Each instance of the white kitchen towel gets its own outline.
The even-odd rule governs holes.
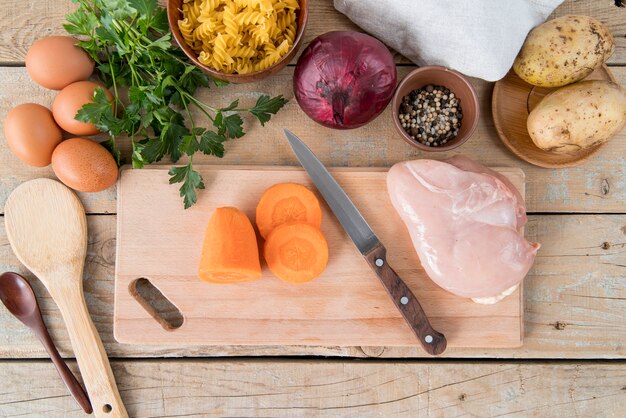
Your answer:
[[[456,70],[467,75],[493,81],[499,80],[506,75],[530,30],[544,21],[563,0],[334,0],[335,8],[362,28],[419,65],[442,65]]]

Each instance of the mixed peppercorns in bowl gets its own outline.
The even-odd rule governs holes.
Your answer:
[[[410,144],[420,149],[430,151],[441,151],[448,150],[458,147],[470,137],[475,129],[479,118],[479,108],[476,94],[470,83],[460,74],[444,67],[436,66],[420,67],[408,74],[401,82],[396,90],[392,103],[394,124],[402,137]]]

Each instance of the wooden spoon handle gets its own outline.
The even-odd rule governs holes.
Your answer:
[[[59,307],[67,328],[75,355],[96,417],[111,418],[127,418],[128,416],[116,386],[115,379],[111,369],[105,349],[88,312],[82,290],[82,286],[64,286],[60,291],[62,295],[51,293]]]
[[[432,355],[437,355],[443,353],[448,345],[445,336],[434,329],[431,325],[423,309],[415,296],[404,282],[393,269],[389,265],[386,258],[386,249],[382,244],[378,244],[375,248],[365,255],[365,257],[371,268],[375,271],[394,303],[409,326],[418,339],[425,351]]]
[[[53,343],[51,338],[45,327],[42,327],[38,335],[44,347],[49,354],[51,359],[64,383],[76,401],[83,409],[87,414],[91,414],[93,411],[89,398],[83,388],[74,375],[70,370]]]

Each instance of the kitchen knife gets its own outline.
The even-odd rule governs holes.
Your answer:
[[[387,262],[385,248],[341,187],[308,147],[296,136],[286,128],[284,132],[296,156],[312,180],[351,239],[377,275],[396,306],[409,326],[417,337],[425,350],[432,355],[439,355],[446,349],[447,343],[444,335],[433,329],[424,311],[413,293]]]

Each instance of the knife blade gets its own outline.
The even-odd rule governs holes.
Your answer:
[[[373,270],[377,275],[403,317],[423,347],[429,354],[436,355],[440,354],[446,349],[447,343],[444,335],[433,329],[418,300],[405,283],[389,265],[386,258],[386,249],[353,203],[342,188],[306,144],[290,131],[284,128],[285,134],[296,156],[331,209],[347,233]]]

